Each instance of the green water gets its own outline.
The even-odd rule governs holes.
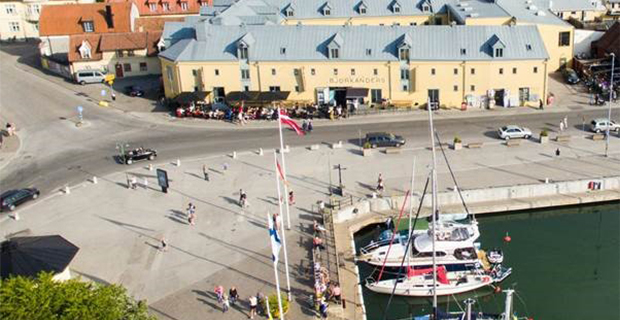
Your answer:
[[[505,253],[504,265],[514,268],[512,275],[501,284],[502,288],[516,288],[515,309],[519,316],[528,316],[534,319],[557,320],[585,319],[620,320],[620,203],[571,207],[548,210],[536,210],[517,213],[479,216],[482,248],[500,247]],[[488,288],[464,295],[443,299],[442,309],[458,311],[457,301],[460,305],[469,296],[477,300],[474,309],[497,314],[503,310],[504,294],[495,294]],[[431,312],[431,299],[394,297],[390,307],[387,319],[406,319],[412,315],[425,314]],[[364,288],[363,292],[369,320],[382,319],[389,296],[374,293]],[[372,228],[368,228],[355,235],[356,248],[368,243],[372,236]],[[373,267],[359,263],[362,282],[372,272]],[[509,244],[502,241],[507,231],[512,239]]]

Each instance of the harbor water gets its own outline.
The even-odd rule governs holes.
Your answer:
[[[504,265],[513,268],[513,274],[500,284],[500,288],[515,288],[514,310],[519,316],[545,320],[620,319],[620,202],[589,205],[478,216],[482,248],[501,248],[505,254]],[[457,311],[464,307],[463,301],[471,296],[475,301],[474,310],[492,313],[502,313],[504,305],[504,295],[494,293],[492,289],[487,288],[466,294],[440,298],[440,308],[444,310]],[[387,319],[409,319],[415,315],[429,314],[432,309],[432,298],[416,298],[394,297],[387,312]],[[368,320],[383,319],[389,296],[372,292],[364,287],[363,292]],[[370,226],[355,234],[356,249],[366,244],[372,239],[375,227]],[[375,268],[359,261],[361,283]],[[510,242],[503,241],[507,232],[510,237]]]

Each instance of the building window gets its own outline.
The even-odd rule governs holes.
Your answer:
[[[151,12],[153,12],[157,11],[157,4],[155,3],[149,3],[149,8]]]
[[[424,12],[428,12],[430,11],[430,7],[426,4],[425,3],[422,7],[422,11]]]
[[[466,55],[467,51],[465,48],[462,48],[460,49],[461,55]]]
[[[335,58],[333,59],[339,58],[339,49],[335,48],[331,48],[333,49],[330,49],[330,58]]]
[[[290,6],[286,9],[285,13],[286,17],[293,17],[294,15],[294,11]]]
[[[300,72],[300,70],[296,68],[294,70],[294,76],[299,76]]]
[[[94,26],[93,21],[85,21],[82,23],[83,25],[84,32],[94,32]]]
[[[314,68],[311,69],[311,74],[312,76],[316,75],[316,72]]]
[[[11,15],[15,15],[17,13],[16,8],[17,7],[13,4],[8,4],[6,5],[5,6],[6,14]]]
[[[270,92],[280,92],[281,90],[280,91],[280,86],[270,86],[269,89]]]
[[[181,2],[181,8],[183,11],[187,11],[188,9],[188,3],[186,2]]]
[[[126,72],[130,72],[132,71],[131,64],[129,63],[124,63],[123,66],[124,71]]]
[[[533,73],[538,73],[538,67],[533,67]]]
[[[192,69],[192,74],[195,78],[198,74],[198,70],[196,69]]]
[[[338,75],[338,69],[333,69],[333,75]]]
[[[219,76],[220,74],[219,69],[215,69],[214,72],[215,76]]]
[[[171,66],[166,66],[167,75],[168,79],[169,82],[173,82],[174,78],[173,70]]]
[[[371,102],[374,103],[378,103],[382,102],[382,93],[381,89],[371,89]]]
[[[411,26],[415,26],[418,24],[415,22],[410,22],[409,25]]]
[[[271,69],[271,73],[274,77],[276,74],[276,69],[274,68]]]
[[[371,56],[372,54],[372,50],[370,49],[366,49],[366,54],[367,56]]]
[[[409,80],[409,70],[405,69],[401,69],[400,75],[400,79],[403,80]]]
[[[570,32],[560,32],[559,35],[559,46],[570,46]]]
[[[197,86],[194,86],[194,92],[198,92],[198,88],[199,89]]]
[[[376,76],[378,75],[378,69],[374,68],[376,69],[373,69],[373,75]]]
[[[163,11],[168,11],[170,10],[170,6],[169,3],[164,3],[166,2],[162,3]]]
[[[239,59],[248,59],[248,48],[244,46],[241,46],[239,49]]]
[[[436,75],[436,70],[437,69],[433,68],[431,70],[431,75]]]
[[[475,68],[471,68],[470,73],[472,74],[470,75],[475,75]]]
[[[325,7],[324,9],[323,7],[323,14],[326,16],[330,16],[331,14],[331,9],[329,7]]]
[[[244,91],[247,92],[249,91],[249,86],[244,86]]]
[[[470,87],[470,91],[473,91],[471,92],[475,91],[475,85],[471,85]]]
[[[116,54],[118,58],[122,58],[124,55],[122,50],[118,50],[117,49]]]
[[[300,89],[300,88],[297,84],[295,87],[295,92],[297,92],[297,93],[301,92]]]
[[[409,89],[409,88],[408,84],[404,84],[402,87],[402,91],[408,91]]]
[[[458,75],[458,68],[454,68],[453,70],[453,74],[456,75]]]
[[[355,76],[356,74],[356,73],[355,69],[351,69],[350,72],[351,72],[351,76]]]
[[[517,74],[517,68],[513,68],[512,71],[513,74]]]
[[[400,13],[401,11],[400,5],[396,3],[395,2],[392,8],[393,12],[396,13]]]
[[[454,85],[453,87],[453,91],[457,92],[458,90],[458,85]]]
[[[10,31],[15,32],[19,32],[20,30],[20,26],[19,22],[9,22],[9,25]]]
[[[531,44],[526,44],[526,49],[527,51],[531,51],[532,49],[532,48]]]
[[[500,75],[503,74],[503,70],[504,72],[503,68],[499,68],[499,73]]]
[[[280,54],[286,54],[286,48],[282,47],[281,49],[280,47]]]
[[[127,52],[129,57],[131,57],[135,56],[135,54],[134,50],[128,50],[128,52]]]
[[[359,9],[359,13],[362,14],[362,15],[367,13],[366,7],[364,6],[360,6]]]
[[[407,48],[401,48],[399,51],[399,58],[401,61],[408,60],[409,60],[409,49]]]
[[[503,48],[496,48],[495,51],[495,57],[503,57]]]
[[[250,74],[249,70],[241,70],[241,78],[244,80],[249,80],[250,78]]]
[[[148,71],[147,63],[145,62],[140,62],[139,67],[141,72],[145,72]]]

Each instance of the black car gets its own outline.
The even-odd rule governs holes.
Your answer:
[[[141,87],[136,85],[131,85],[133,86],[128,86],[124,89],[126,89],[126,94],[133,97],[141,97],[144,95],[144,91]]]
[[[371,148],[382,147],[399,147],[405,144],[405,139],[401,136],[400,136],[385,132],[376,132],[374,133],[368,133],[366,136],[365,143],[369,144]]]
[[[133,163],[133,162],[145,160],[154,160],[157,156],[156,150],[152,149],[139,148],[130,151],[120,156],[122,162],[128,165]]]
[[[18,206],[28,201],[33,200],[38,198],[40,194],[39,190],[35,188],[24,188],[26,189],[11,190],[4,193],[0,196],[0,211],[12,211]]]
[[[569,84],[577,84],[580,80],[575,70],[568,68],[566,68],[562,70],[562,73],[564,77],[566,82]]]

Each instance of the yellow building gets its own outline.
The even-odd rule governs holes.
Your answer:
[[[181,23],[167,25],[163,36],[167,48],[160,56],[166,97],[173,98],[182,92],[207,91],[212,102],[235,92],[288,92],[288,104],[305,103],[349,105],[389,103],[400,106],[422,107],[429,101],[445,107],[460,107],[465,102],[469,107],[536,105],[546,96],[549,56],[536,26],[325,26],[295,25],[220,26],[203,22],[189,25]]]

